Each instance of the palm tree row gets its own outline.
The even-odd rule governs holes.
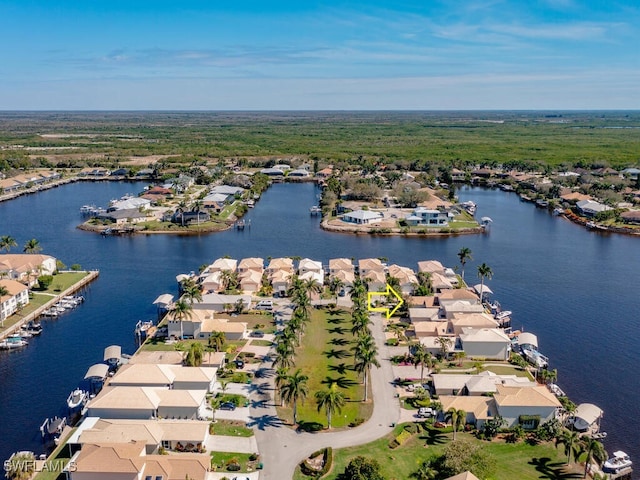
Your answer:
[[[599,465],[606,460],[607,456],[605,449],[601,442],[585,434],[582,435],[575,431],[571,431],[564,429],[556,439],[556,446],[563,445],[565,454],[567,455],[567,463],[570,463],[572,455],[575,462],[584,460],[585,464],[584,478],[586,478],[588,471],[588,467],[591,462],[596,461]]]

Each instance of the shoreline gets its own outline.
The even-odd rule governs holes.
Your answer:
[[[121,230],[117,228],[102,225],[98,226],[89,225],[86,221],[84,223],[77,225],[76,228],[86,232],[95,233],[107,236],[140,235],[162,234],[188,236],[195,236],[203,234],[213,234],[223,232],[233,228],[233,224],[225,224],[224,228],[210,227],[197,230],[192,230],[188,231],[182,230],[144,230],[133,226],[125,230]],[[108,234],[104,233],[109,228],[117,233]],[[176,228],[183,228],[179,226]]]
[[[330,225],[328,220],[323,219],[320,224],[321,229],[329,232],[353,235],[394,236],[407,237],[452,237],[462,235],[468,235],[485,233],[486,229],[481,226],[470,228],[457,229],[453,231],[447,231],[443,232],[442,229],[424,232],[404,232],[399,228],[381,229],[380,227],[364,228],[360,226],[340,225]]]

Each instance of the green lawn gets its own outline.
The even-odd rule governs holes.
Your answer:
[[[88,275],[88,272],[62,272],[64,273],[59,273],[53,276],[53,280],[50,286],[45,290],[38,290],[38,293],[45,293],[56,294],[56,295],[70,287]]]
[[[217,420],[213,425],[213,434],[223,436],[250,437],[254,435],[254,433],[252,429],[246,427],[245,422],[226,420]]]
[[[334,461],[332,471],[324,479],[334,479],[341,473],[352,458],[358,455],[376,459],[382,467],[382,474],[387,480],[406,479],[416,470],[422,461],[437,457],[442,451],[447,442],[451,440],[452,433],[430,435],[424,432],[415,435],[403,445],[395,449],[389,449],[389,442],[402,430],[402,426],[397,426],[394,433],[368,444],[338,450],[334,450]],[[522,442],[515,444],[508,444],[500,440],[489,442],[477,440],[470,434],[458,433],[458,437],[480,442],[495,459],[497,464],[496,473],[489,480],[523,480],[545,478],[582,478],[568,476],[564,466],[565,457],[550,443],[532,446]],[[298,471],[293,479],[299,480],[307,478]],[[582,471],[579,466],[573,466],[575,474]]]
[[[254,454],[240,453],[235,453],[211,452],[211,463],[214,471],[225,472],[229,470],[226,467],[229,463],[234,461],[240,464],[241,468],[238,472],[245,472],[255,470],[259,462],[258,460],[252,461],[250,459]],[[229,478],[233,478],[237,472],[230,472]]]
[[[340,414],[334,413],[332,420],[332,427],[344,427],[358,418],[369,418],[372,408],[372,402],[362,403],[364,392],[358,376],[350,369],[354,363],[351,348],[354,337],[350,332],[350,315],[346,312],[331,314],[326,310],[313,310],[303,338],[302,346],[296,350],[296,364],[292,372],[299,367],[309,378],[308,384],[309,394],[304,403],[298,406],[298,421],[308,423],[319,423],[326,427],[327,419],[324,412],[318,412],[314,398],[315,392],[327,389],[326,379],[342,378],[348,387],[341,389],[347,399],[347,403]],[[292,423],[292,408],[278,408],[279,417]]]

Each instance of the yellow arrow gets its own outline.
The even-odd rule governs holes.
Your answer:
[[[401,307],[404,302],[402,296],[395,291],[389,284],[386,284],[386,291],[382,292],[368,292],[367,297],[368,302],[367,307],[369,311],[376,312],[381,312],[385,313],[387,320]],[[391,310],[387,307],[373,307],[373,296],[390,296],[388,295],[393,294],[399,302]]]

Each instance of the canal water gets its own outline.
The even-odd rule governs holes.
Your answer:
[[[419,260],[436,259],[451,267],[458,265],[457,252],[463,247],[470,247],[474,259],[466,264],[467,283],[477,283],[477,265],[484,262],[492,268],[493,278],[487,282],[505,309],[513,310],[513,326],[537,334],[541,351],[550,357],[551,367],[559,369],[558,383],[576,403],[592,402],[604,409],[603,430],[609,432],[604,444],[609,452],[622,448],[640,462],[640,448],[636,440],[640,425],[640,383],[636,378],[640,357],[637,301],[640,282],[640,244],[638,238],[594,233],[518,200],[518,196],[496,190],[464,188],[459,191],[461,200],[474,200],[478,205],[477,217],[489,216],[494,220],[487,234],[435,239],[361,236],[328,233],[319,229],[319,218],[309,216],[309,207],[317,203],[318,190],[311,184],[274,184],[245,218],[252,223],[249,229],[198,236],[151,235],[128,237],[104,237],[75,229],[80,220],[79,208],[85,204],[106,205],[110,199],[142,190],[144,183],[75,183],[0,204],[0,235],[11,235],[22,245],[31,238],[38,238],[45,252],[67,263],[100,270],[100,277],[85,291],[86,303],[57,319],[43,321],[44,333],[18,352],[0,352],[0,458],[7,458],[14,450],[25,449],[42,452],[38,428],[45,418],[61,412],[69,392],[77,385],[90,365],[102,361],[103,348],[111,344],[122,344],[124,352],[133,353],[135,346],[133,331],[136,321],[155,318],[154,299],[161,293],[176,293],[175,275],[191,271],[224,255],[240,258],[250,256],[301,256],[326,261],[333,257],[387,257],[389,262],[416,268]]]

